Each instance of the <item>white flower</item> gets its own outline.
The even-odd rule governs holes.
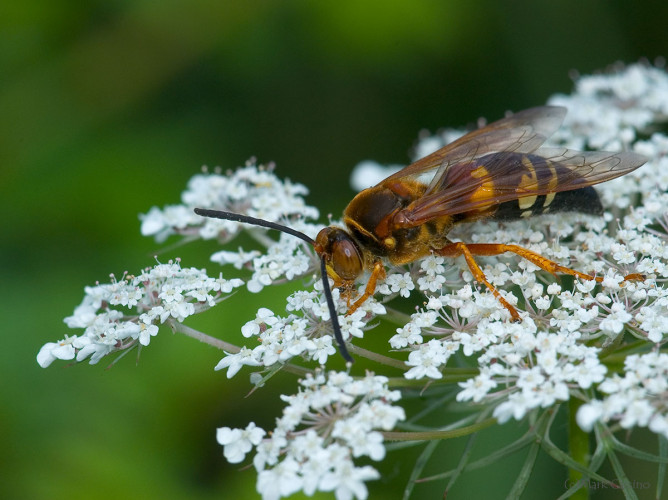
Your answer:
[[[588,432],[596,422],[606,423],[610,421],[618,421],[623,428],[644,427],[668,437],[668,427],[662,423],[668,418],[665,403],[665,395],[668,390],[668,354],[653,352],[641,355],[630,355],[625,359],[624,376],[614,375],[599,384],[598,389],[607,395],[601,400],[594,399],[581,406],[577,416],[578,425]]]
[[[231,378],[240,370],[242,366],[261,366],[262,364],[256,357],[255,352],[242,346],[241,352],[234,354],[228,354],[218,363],[214,369],[217,371],[228,367],[227,378]]]
[[[507,399],[496,407],[493,412],[493,416],[502,424],[508,421],[512,417],[519,421],[531,409],[539,405],[539,401],[536,396],[523,391],[521,392],[515,392],[510,394]]]
[[[97,363],[101,358],[109,354],[134,347],[138,344],[148,346],[152,337],[158,334],[158,324],[171,320],[181,322],[192,315],[212,307],[222,300],[223,296],[242,284],[241,279],[224,280],[221,273],[218,279],[209,278],[204,270],[181,267],[179,262],[170,261],[144,270],[137,276],[126,275],[119,281],[112,274],[110,283],[86,287],[83,302],[74,310],[74,315],[64,319],[69,328],[84,328],[84,333],[70,341],[60,341],[64,349],[55,349],[47,343],[40,353],[38,360],[42,366],[47,366],[56,358],[71,359],[72,349],[78,362],[89,358],[91,364]],[[52,356],[46,354],[53,350]]]
[[[489,392],[497,386],[497,384],[492,377],[485,373],[481,373],[479,376],[471,378],[464,382],[459,382],[459,385],[463,390],[458,393],[456,397],[457,401],[464,401],[471,400],[476,403],[480,402]]]
[[[327,448],[322,447],[311,449],[304,456],[306,459],[301,468],[301,474],[303,482],[303,490],[306,495],[310,496],[317,491],[322,478],[329,470],[332,465],[330,458],[333,454],[330,449],[338,446],[334,444]],[[308,431],[306,438],[311,434],[316,434]],[[299,440],[300,436],[294,440]]]
[[[604,380],[607,369],[605,365],[601,364],[598,358],[594,357],[588,357],[581,363],[574,367],[574,372],[573,377],[580,387],[584,389],[587,389],[595,383],[599,383]]]
[[[354,498],[361,500],[365,500],[368,495],[368,491],[364,482],[371,480],[377,479],[381,476],[372,466],[354,467],[351,461],[343,461],[336,464],[334,470],[324,475],[320,482],[320,488],[324,491],[334,491],[337,500],[351,500]]]
[[[351,448],[353,457],[368,456],[373,460],[378,461],[383,459],[385,455],[385,449],[383,445],[383,437],[381,433],[377,432],[369,432],[367,426],[360,425],[360,419],[356,418],[337,421],[332,432],[333,437],[342,438]]]
[[[650,341],[657,343],[661,342],[666,334],[668,334],[668,313],[665,306],[661,307],[653,307],[645,306],[640,308],[640,312],[636,314],[635,319],[639,322],[642,329],[647,332],[647,336]]]
[[[419,344],[423,342],[423,338],[421,335],[421,328],[411,321],[403,327],[397,328],[397,334],[390,338],[389,342],[393,349],[398,349],[403,348],[411,344]]]
[[[256,315],[256,319],[248,322],[242,327],[241,331],[244,337],[248,338],[252,336],[260,334],[263,328],[272,326],[278,322],[278,319],[270,309],[264,308],[260,308]]]
[[[418,286],[421,291],[437,292],[441,289],[446,280],[444,276],[432,274],[428,274],[418,279]]]
[[[326,363],[328,357],[336,354],[336,350],[333,344],[332,336],[326,335],[324,336],[315,338],[313,341],[313,346],[309,353],[311,358],[312,359],[322,365]]]
[[[367,313],[363,310],[356,310],[353,314],[342,317],[339,322],[341,330],[344,334],[344,338],[346,337],[346,333],[352,337],[363,338],[363,329],[366,325],[363,319]]]
[[[318,214],[317,209],[305,205],[303,198],[307,191],[304,186],[286,181],[282,182],[273,174],[253,164],[248,164],[227,176],[214,173],[194,175],[189,181],[187,190],[182,194],[182,205],[167,206],[163,210],[153,207],[148,214],[142,216],[142,234],[155,236],[158,241],[162,241],[172,234],[181,234],[197,236],[207,239],[217,238],[228,239],[243,229],[255,230],[231,221],[199,217],[192,211],[196,207],[220,209],[246,213],[251,216],[276,221],[288,216],[299,215],[308,218],[317,218]]]
[[[42,347],[37,355],[37,361],[42,368],[48,367],[51,363],[57,359],[66,360],[70,360],[75,357],[76,351],[72,343],[73,338],[66,339],[57,343],[49,342]]]
[[[232,264],[235,268],[240,269],[254,260],[257,257],[261,255],[259,251],[255,250],[247,252],[240,248],[235,252],[221,250],[211,255],[210,259],[212,262],[216,262],[222,265],[228,264]]]
[[[449,355],[441,342],[435,339],[433,339],[426,344],[421,345],[418,349],[410,353],[406,364],[413,367],[403,375],[408,379],[417,379],[427,377],[438,379],[442,378],[442,374],[439,369],[440,366],[446,363]]]
[[[624,329],[624,324],[628,322],[632,319],[632,315],[626,311],[626,308],[624,304],[617,302],[610,307],[611,312],[600,323],[601,330],[610,334],[618,334]]]
[[[359,163],[353,168],[350,177],[350,183],[352,188],[356,191],[360,191],[369,187],[373,186],[386,178],[393,173],[397,172],[402,167],[396,166],[383,166],[373,161],[366,160]]]
[[[219,291],[223,293],[228,294],[232,292],[234,288],[237,288],[243,285],[243,281],[237,278],[229,280],[223,278],[222,273],[219,273],[219,277],[215,279],[211,285],[211,291]]]
[[[406,298],[410,296],[410,291],[416,288],[411,278],[411,274],[407,272],[402,275],[398,274],[393,274],[387,277],[384,284],[386,286],[390,289],[392,293],[399,293],[401,296]]]
[[[309,291],[301,290],[295,292],[287,298],[288,304],[285,308],[289,311],[295,311],[308,310],[312,308],[317,298],[317,293],[314,291]]]
[[[152,324],[141,323],[140,327],[141,329],[139,336],[139,341],[143,346],[148,346],[150,342],[150,338],[157,335],[159,329],[156,325]]]
[[[374,429],[390,430],[405,417],[404,410],[389,403],[399,399],[399,392],[387,390],[387,378],[368,374],[363,378],[354,378],[345,372],[332,372],[325,374],[319,371],[313,375],[309,374],[301,382],[302,390],[294,395],[281,397],[287,404],[275,429],[269,433],[270,438],[260,441],[265,431],[258,432],[252,424],[244,431],[225,428],[219,430],[219,442],[225,446],[225,455],[231,463],[239,463],[254,445],[258,450],[253,462],[258,472],[257,490],[266,498],[280,498],[302,489],[308,495],[321,491],[334,491],[337,498],[366,498],[367,490],[364,482],[379,477],[378,472],[370,466],[357,467],[352,458],[367,456],[374,460],[382,460],[386,454],[382,434]]]
[[[228,427],[222,427],[217,430],[216,438],[219,444],[224,445],[224,457],[231,463],[239,463],[243,461],[247,453],[251,450],[253,446],[257,446],[261,441],[266,432],[262,429],[256,426],[254,422],[250,422],[245,429],[231,429]]]
[[[263,500],[276,500],[282,497],[288,496],[302,489],[303,479],[299,474],[300,470],[299,464],[293,459],[289,457],[281,461],[273,469],[266,469],[259,471],[257,482],[257,490],[262,496]]]
[[[576,419],[578,426],[587,432],[591,432],[596,422],[600,419],[604,412],[603,406],[600,402],[596,401],[595,402],[583,405],[579,408],[576,415]]]
[[[114,346],[107,342],[94,343],[90,342],[83,346],[77,353],[76,360],[80,362],[86,359],[90,358],[89,364],[97,364],[101,359],[112,351]]]
[[[443,265],[445,261],[444,257],[439,257],[434,255],[430,255],[421,261],[420,267],[426,274],[431,275],[439,275],[443,273],[445,269]]]

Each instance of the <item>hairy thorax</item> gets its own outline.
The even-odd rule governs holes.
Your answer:
[[[403,180],[386,185],[380,185],[362,191],[353,199],[344,212],[344,221],[350,233],[360,245],[365,254],[365,263],[367,267],[379,257],[387,258],[392,264],[405,264],[429,255],[433,249],[439,249],[449,242],[446,236],[453,224],[452,218],[448,216],[436,218],[423,224],[407,227],[397,223],[399,213],[420,197],[427,187],[420,182]]]

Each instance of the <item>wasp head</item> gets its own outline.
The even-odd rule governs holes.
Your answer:
[[[319,232],[316,238],[314,248],[324,261],[326,265],[328,273],[335,281],[353,281],[363,272],[364,266],[364,262],[362,254],[356,241],[344,229],[333,227],[326,227]]]

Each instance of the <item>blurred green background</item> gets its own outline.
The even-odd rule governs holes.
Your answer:
[[[253,498],[255,473],[226,465],[215,439],[216,426],[245,426],[250,419],[269,427],[281,408],[274,389],[294,392],[293,377],[281,376],[248,399],[248,370],[231,382],[213,368],[222,354],[190,339],[162,331],[137,362],[133,353],[108,371],[105,364],[69,366],[58,361],[45,371],[34,360],[41,345],[70,333],[62,321],[82,299],[83,286],[152,264],[158,245],[140,236],[137,215],[153,206],[177,202],[186,181],[204,165],[233,168],[254,155],[261,162],[276,161],[278,174],[310,186],[309,202],[327,213],[339,214],[353,194],[348,185],[349,171],[362,159],[405,164],[419,130],[471,124],[479,117],[500,118],[503,112],[543,104],[553,92],[571,92],[573,71],[587,74],[618,61],[631,62],[668,55],[668,2],[570,1],[555,2],[474,0],[465,2],[253,1],[242,2],[58,1],[45,2],[3,2],[0,6],[0,202],[4,218],[0,251],[3,348],[0,363],[0,497],[9,499],[150,498],[170,499]],[[451,497],[502,498],[523,462],[521,457],[502,468],[466,475]],[[233,337],[259,306],[242,293],[190,324],[212,333],[227,332]],[[371,498],[398,498],[417,451],[387,457],[382,480],[371,484]],[[530,484],[536,498],[552,498],[564,492],[561,468],[543,459]],[[184,265],[213,268],[206,257],[215,247],[199,243],[194,249],[166,251],[160,260],[183,255]],[[441,444],[449,463],[437,463],[437,470],[455,465],[463,443]],[[256,298],[279,311],[286,290]],[[444,482],[417,489],[424,498],[440,498]],[[502,433],[521,432],[520,425],[509,423]]]

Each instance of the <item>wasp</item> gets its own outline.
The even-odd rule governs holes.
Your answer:
[[[563,148],[545,148],[540,146],[561,126],[566,113],[563,107],[543,106],[524,110],[471,132],[356,195],[343,212],[345,228],[333,226],[323,228],[314,240],[300,232],[272,222],[233,213],[195,208],[197,214],[272,228],[297,236],[313,246],[320,258],[323,283],[340,352],[347,361],[352,361],[341,334],[327,276],[332,278],[336,287],[350,294],[356,278],[368,271],[370,276],[363,292],[348,309],[349,315],[374,294],[378,281],[385,278],[385,261],[395,265],[406,264],[433,254],[451,258],[463,256],[476,281],[485,285],[508,311],[512,320],[520,321],[519,313],[488,280],[474,256],[491,256],[511,252],[553,274],[561,273],[599,282],[603,279],[561,265],[519,245],[504,243],[471,244],[449,241],[448,234],[456,225],[482,220],[510,221],[547,213],[574,211],[599,215],[603,209],[593,185],[627,174],[645,163],[646,157],[630,152],[576,151]],[[642,279],[642,275],[630,274],[625,279]]]

